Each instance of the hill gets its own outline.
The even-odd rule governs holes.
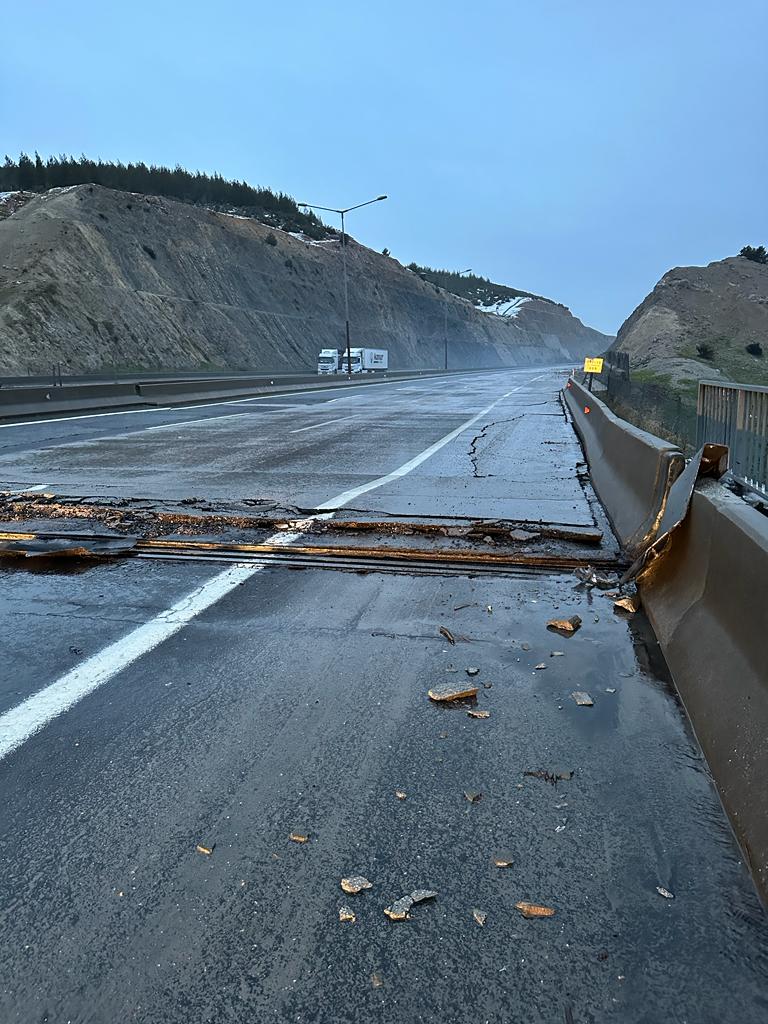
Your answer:
[[[633,375],[664,380],[674,389],[688,390],[693,381],[717,378],[745,383],[768,384],[768,266],[737,255],[699,267],[681,267],[670,270],[623,324],[612,348],[629,354]]]
[[[344,337],[340,236],[334,232],[319,240],[303,232],[284,232],[254,218],[83,183],[4,199],[15,211],[0,221],[0,372],[41,372],[60,359],[72,373],[105,369],[214,368],[296,371],[314,368],[320,347],[338,347]],[[513,319],[490,314],[422,279],[396,261],[348,239],[352,344],[388,347],[392,367],[443,366],[446,313],[451,367],[485,367],[578,361],[585,353],[607,347],[610,339],[586,327],[565,309],[543,300],[530,299]]]

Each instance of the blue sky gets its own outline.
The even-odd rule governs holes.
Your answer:
[[[561,300],[588,323],[612,334],[667,268],[702,263],[733,254],[744,244],[768,243],[768,0],[643,0],[557,0],[358,2],[136,2],[121,4],[43,0],[17,17],[9,0],[2,0],[14,46],[4,45],[0,74],[0,149],[73,153],[215,170],[325,205],[350,205],[385,191],[391,199],[354,215],[349,229],[363,242],[408,261],[475,272]]]

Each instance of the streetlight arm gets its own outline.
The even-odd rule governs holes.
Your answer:
[[[297,203],[297,206],[308,209],[315,209],[340,214],[346,214],[352,211],[388,198],[385,194],[365,202],[351,207],[342,209],[326,207],[312,204],[302,203]]]
[[[343,209],[345,210],[339,212],[347,213],[379,201],[385,200],[388,198],[386,195],[382,195],[375,198],[349,208]]]

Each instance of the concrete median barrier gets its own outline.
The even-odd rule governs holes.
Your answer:
[[[140,405],[142,401],[137,392],[136,385],[131,383],[117,384],[90,384],[59,387],[45,386],[5,388],[0,389],[0,418],[45,414],[69,413],[91,409],[103,409]]]
[[[684,468],[684,456],[678,447],[637,428],[619,418],[602,402],[572,379],[563,394],[588,461],[593,485],[608,514],[617,537],[629,554],[639,554],[655,538],[671,485]]]
[[[664,549],[640,578],[642,601],[718,786],[721,796],[763,895],[768,896],[768,644],[768,612],[766,602],[768,583],[768,519],[715,481],[701,481],[694,492],[687,517],[671,535]]]

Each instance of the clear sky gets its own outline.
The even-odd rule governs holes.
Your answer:
[[[590,325],[612,333],[668,268],[731,256],[744,244],[768,243],[768,0],[474,0],[392,0],[379,4],[348,0],[252,2],[40,0],[30,7],[0,0],[6,34],[0,66],[0,146],[8,152],[72,153],[214,170],[324,205],[350,205],[385,191],[391,198],[350,218],[351,233],[375,249],[387,246],[400,261],[463,269],[561,300]]]

